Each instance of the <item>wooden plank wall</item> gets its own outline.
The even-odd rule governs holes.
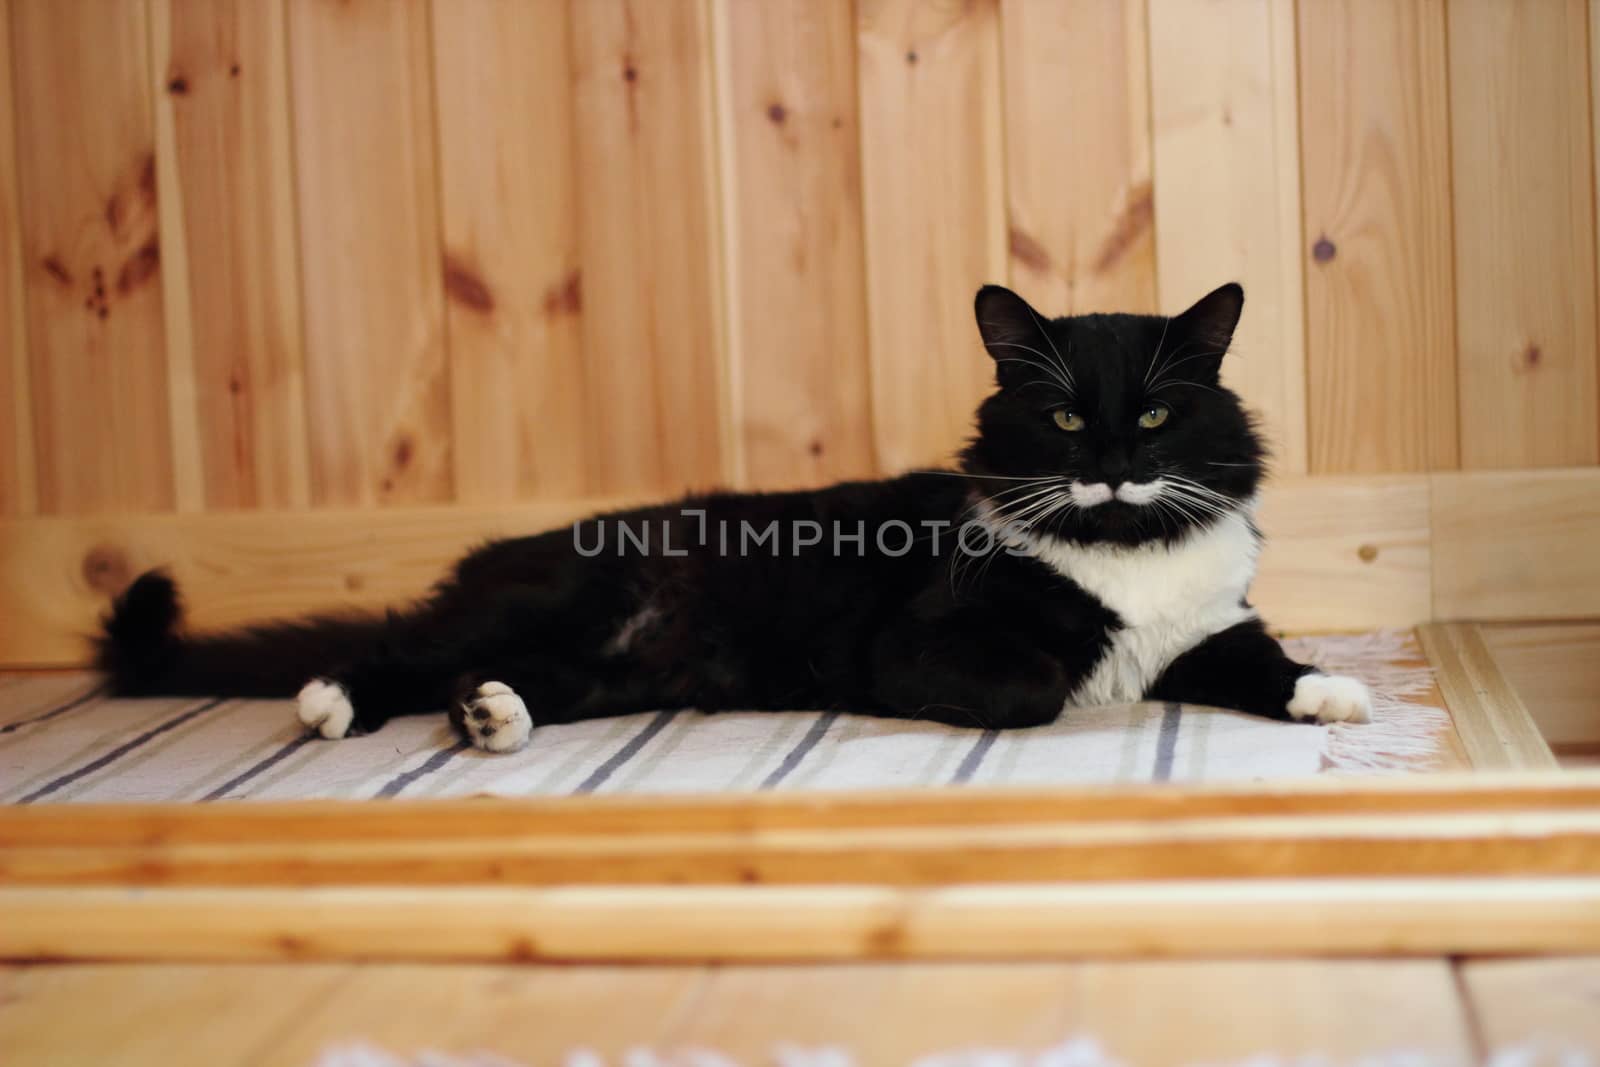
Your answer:
[[[495,505],[646,497],[717,485],[784,487],[939,463],[960,445],[991,374],[971,321],[970,296],[982,281],[1009,282],[1049,311],[1176,311],[1223,280],[1243,280],[1249,299],[1227,378],[1263,415],[1281,472],[1383,500],[1397,477],[1593,467],[1600,460],[1595,229],[1600,37],[1595,0],[762,0],[403,0],[362,5],[315,0],[0,0],[0,522],[155,513]],[[1412,520],[1394,517],[1352,534],[1369,547]],[[1407,498],[1427,512],[1428,484]]]

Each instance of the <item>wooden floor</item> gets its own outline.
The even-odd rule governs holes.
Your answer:
[[[775,1046],[840,1047],[860,1065],[908,1064],[921,1054],[979,1047],[1038,1051],[1074,1038],[1093,1038],[1112,1058],[1131,1067],[1234,1063],[1256,1056],[1325,1056],[1335,1065],[1400,1052],[1429,1056],[1424,1064],[1480,1064],[1494,1051],[1530,1042],[1600,1050],[1600,960],[1332,961],[818,966],[799,968],[663,968],[323,965],[18,967],[0,971],[0,1046],[9,1065],[311,1065],[330,1047],[361,1041],[398,1053],[487,1051],[527,1064],[558,1064],[573,1049],[588,1048],[615,1064],[630,1047],[715,1049],[744,1064],[766,1064]]]

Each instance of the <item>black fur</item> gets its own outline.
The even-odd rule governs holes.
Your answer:
[[[451,708],[459,727],[466,692],[481,679],[503,681],[526,700],[535,723],[553,723],[667,707],[842,710],[996,728],[1049,722],[1101,657],[1122,621],[1094,597],[1037,560],[997,548],[979,556],[958,551],[955,531],[981,504],[1032,533],[1084,544],[1174,542],[1212,518],[1220,500],[1236,507],[1257,491],[1264,455],[1250,418],[1217,374],[1242,305],[1242,289],[1230,284],[1179,316],[1097,315],[1045,320],[1009,290],[986,286],[976,297],[980,331],[996,363],[998,389],[982,405],[959,468],[789,493],[720,493],[588,520],[579,527],[490,543],[466,556],[426,599],[381,615],[320,617],[220,634],[182,635],[177,588],[159,571],[143,575],[116,601],[99,644],[99,662],[119,693],[289,696],[318,675],[342,682],[356,711],[353,732],[374,731],[389,717]],[[1280,716],[1303,668],[1289,661],[1257,622],[1214,636],[1171,663],[1150,694]],[[1151,508],[1113,501],[1090,509],[1040,506],[1070,481],[1145,481],[1157,476],[1189,479],[1213,503]],[[738,538],[777,521],[777,538],[741,555]],[[1139,416],[1160,403],[1171,412],[1159,429],[1140,429]],[[622,527],[650,536],[649,552],[616,543]],[[917,539],[903,555],[898,525],[884,544],[873,533],[902,522]],[[1058,408],[1085,418],[1083,430],[1065,433],[1055,419]],[[838,528],[863,540],[833,541]],[[604,551],[588,555],[604,529]],[[824,532],[813,545],[808,521]]]

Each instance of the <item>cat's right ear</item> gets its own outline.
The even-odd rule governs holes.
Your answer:
[[[996,363],[998,383],[1004,386],[1029,371],[1029,363],[1038,363],[1044,351],[1053,351],[1053,346],[1044,331],[1044,319],[1019,295],[1003,286],[985,285],[978,291],[975,301],[975,317],[986,349]]]

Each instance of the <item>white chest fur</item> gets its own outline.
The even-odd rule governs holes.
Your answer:
[[[1260,544],[1249,523],[1250,509],[1230,514],[1174,545],[1155,544],[1136,547],[1084,546],[1046,539],[1032,540],[1029,546],[1035,556],[1090,593],[1120,616],[1125,627],[1113,635],[1110,649],[1069,699],[1070,704],[1082,706],[1137,701],[1171,662],[1209,636],[1256,615],[1241,603],[1255,573]]]

